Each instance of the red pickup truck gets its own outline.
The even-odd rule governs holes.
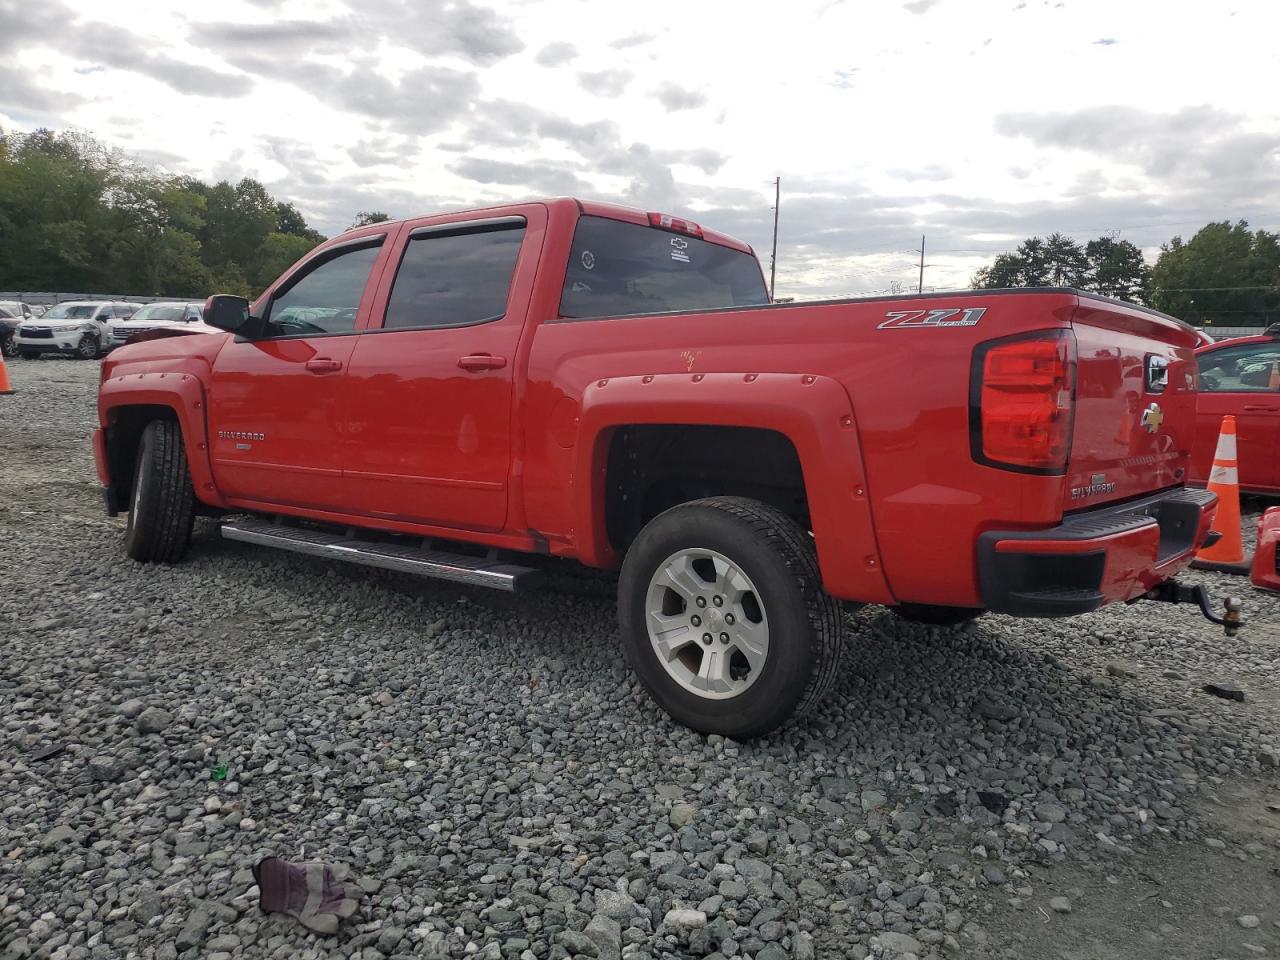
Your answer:
[[[1136,598],[1189,599],[1171,579],[1209,536],[1216,496],[1183,486],[1195,427],[1196,336],[1187,325],[1152,311],[1067,290],[989,291],[773,305],[751,247],[685,219],[601,203],[559,199],[369,225],[321,244],[254,301],[213,296],[205,320],[223,332],[170,336],[121,348],[103,362],[95,454],[109,512],[127,511],[126,552],[136,560],[172,562],[184,556],[195,512],[226,516],[221,532],[232,539],[514,591],[532,585],[546,564],[520,558],[537,553],[619,571],[621,640],[633,668],[663,709],[692,728],[739,737],[761,734],[816,703],[835,677],[845,632],[841,602],[885,604],[910,620],[954,624],[986,612],[1061,617]]]

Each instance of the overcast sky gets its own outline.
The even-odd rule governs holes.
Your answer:
[[[927,234],[925,287],[962,287],[976,268],[1029,234],[1061,231],[1083,241],[1106,232],[1134,241],[1153,259],[1161,242],[1215,219],[1247,219],[1253,226],[1280,229],[1280,3],[1275,0],[805,0],[621,4],[599,0],[226,0],[210,4],[132,0],[0,0],[0,124],[11,129],[80,127],[156,166],[209,179],[256,177],[327,234],[344,229],[360,208],[416,216],[451,207],[560,194],[623,200],[647,209],[686,215],[752,242],[768,271],[773,176],[783,176],[777,293],[804,297],[885,291],[896,282],[915,287],[915,245]]]

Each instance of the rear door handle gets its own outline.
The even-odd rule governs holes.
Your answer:
[[[1242,409],[1247,412],[1262,412],[1267,413],[1276,412],[1280,412],[1280,405],[1273,406],[1271,405],[1245,405]]]
[[[478,371],[504,368],[507,362],[505,357],[495,356],[488,354],[474,354],[461,357],[457,362],[459,368],[469,371]]]
[[[319,373],[334,372],[342,369],[342,361],[326,358],[317,358],[305,361],[305,366],[308,371]]]

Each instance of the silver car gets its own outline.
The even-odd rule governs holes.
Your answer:
[[[203,317],[203,303],[193,302],[173,301],[151,303],[143,306],[128,320],[113,320],[109,325],[111,347],[120,346],[135,334],[174,324],[200,322]]]

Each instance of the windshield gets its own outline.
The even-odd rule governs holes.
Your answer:
[[[152,320],[170,322],[177,322],[183,320],[184,310],[183,305],[161,304],[153,304],[142,307],[129,319],[136,320]]]
[[[97,304],[60,304],[53,307],[43,315],[43,319],[85,319],[92,318],[97,308]]]
[[[577,224],[559,311],[566,318],[583,318],[767,304],[769,300],[760,267],[752,254],[665,230],[598,217],[583,216]]]

